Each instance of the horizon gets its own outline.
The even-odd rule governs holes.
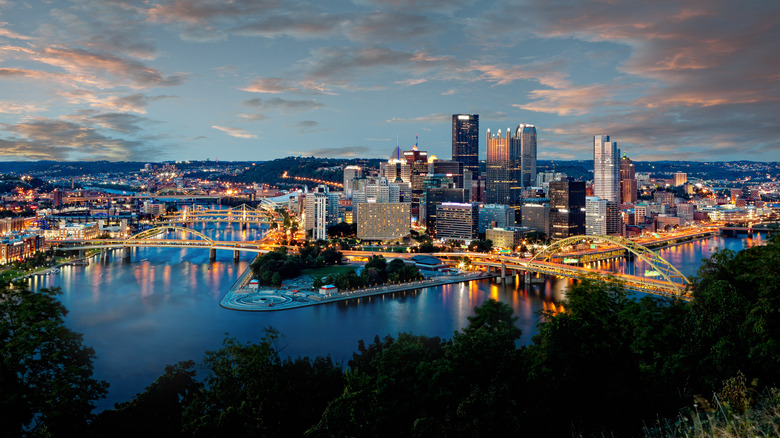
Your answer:
[[[398,140],[402,148],[410,148],[419,134],[420,148],[443,159],[451,158],[451,115],[480,114],[480,159],[485,158],[485,133],[525,123],[537,126],[539,160],[586,160],[592,158],[592,135],[608,134],[633,161],[733,162],[750,156],[753,162],[780,162],[779,77],[780,2],[754,2],[748,8],[736,0],[688,0],[663,4],[591,0],[573,3],[541,1],[342,0],[325,4],[303,0],[292,2],[154,0],[150,2],[86,0],[55,0],[48,4],[0,3],[0,161],[203,161],[269,160],[297,155],[342,158],[385,157]]]

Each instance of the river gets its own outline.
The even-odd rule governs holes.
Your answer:
[[[95,348],[94,377],[110,382],[108,397],[98,403],[98,410],[112,407],[114,403],[128,400],[143,389],[162,373],[165,365],[191,359],[200,362],[205,351],[219,348],[227,335],[243,342],[259,340],[265,327],[271,326],[281,331],[282,356],[329,356],[346,365],[361,338],[368,343],[376,336],[395,335],[402,332],[450,338],[455,331],[464,327],[474,308],[490,297],[508,303],[519,318],[517,325],[522,331],[521,344],[530,344],[541,309],[558,310],[571,280],[554,278],[527,288],[521,284],[497,284],[488,280],[435,287],[383,296],[275,312],[240,312],[219,307],[220,299],[248,266],[255,255],[243,252],[238,263],[233,262],[232,251],[218,251],[216,262],[208,262],[208,251],[202,249],[140,248],[133,250],[131,262],[123,261],[119,251],[110,254],[103,264],[93,257],[88,266],[70,266],[62,268],[59,273],[29,280],[32,288],[61,287],[62,301],[69,311],[65,324],[84,335],[84,344]],[[709,256],[716,247],[737,250],[761,243],[761,236],[754,239],[715,237],[661,250],[660,254],[687,275],[694,275],[703,258]],[[219,234],[223,240],[255,240],[261,236],[258,230],[241,231],[239,225],[209,225],[198,229],[213,237]]]

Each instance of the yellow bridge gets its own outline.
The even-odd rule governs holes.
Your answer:
[[[162,217],[163,224],[183,224],[199,222],[216,222],[239,223],[243,226],[269,224],[282,221],[281,216],[269,205],[261,204],[261,208],[253,208],[243,204],[240,206],[228,209],[186,209],[175,214]]]
[[[447,260],[452,265],[458,264],[463,257],[468,257],[473,265],[499,271],[503,277],[512,271],[620,283],[628,289],[677,299],[690,300],[689,280],[673,266],[650,249],[628,239],[610,236],[575,236],[555,242],[529,259],[491,254],[464,252],[435,253],[430,255]],[[216,241],[195,230],[166,224],[137,234],[126,239],[88,239],[61,241],[74,245],[60,248],[66,250],[81,250],[99,248],[125,248],[125,254],[129,257],[129,249],[135,247],[205,248],[210,249],[210,259],[215,259],[215,250],[233,250],[236,261],[239,251],[259,253],[269,252],[275,247],[265,241],[272,238],[273,230],[260,241]],[[555,260],[563,258],[570,249],[584,243],[593,244],[598,242],[606,243],[632,254],[636,259],[647,263],[654,278],[612,272],[555,262]],[[343,255],[349,257],[369,257],[373,255],[381,255],[387,258],[410,258],[420,254],[406,253],[351,251],[342,251]],[[159,236],[170,231],[192,234],[195,238],[181,239],[163,239]]]

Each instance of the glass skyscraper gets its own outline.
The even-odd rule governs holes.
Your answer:
[[[609,135],[596,135],[593,140],[594,160],[594,196],[617,203],[621,203],[620,196],[620,151],[617,147],[617,142],[611,142]]]
[[[452,117],[452,160],[463,163],[464,171],[471,171],[475,179],[479,174],[479,115],[475,114],[454,114]]]
[[[520,201],[522,189],[534,186],[536,182],[537,137],[536,129],[533,125],[519,124],[512,136],[508,128],[504,137],[499,130],[497,135],[492,135],[489,129],[487,133],[487,165],[486,202],[491,203],[518,206]]]

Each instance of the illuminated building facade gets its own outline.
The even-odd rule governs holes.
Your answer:
[[[464,171],[470,171],[474,177],[479,176],[479,115],[475,114],[454,114],[452,117],[452,160],[462,163]]]
[[[617,146],[617,142],[611,142],[609,135],[596,135],[593,140],[594,160],[594,195],[605,200],[620,203],[620,152]]]

